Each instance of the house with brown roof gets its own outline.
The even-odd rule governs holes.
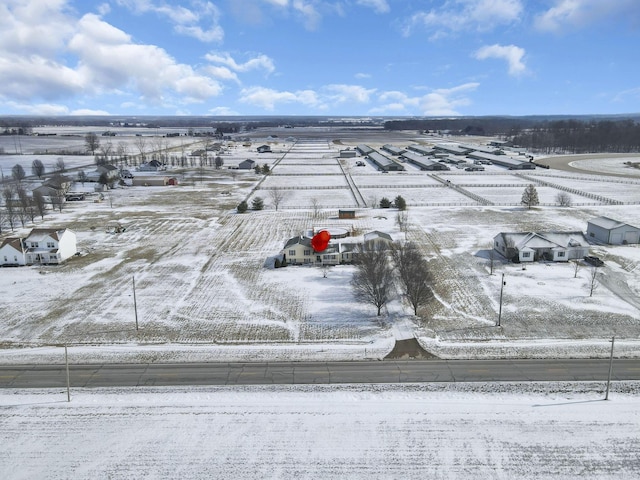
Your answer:
[[[66,228],[37,228],[32,230],[29,234],[23,241],[25,248],[25,262],[27,265],[40,264],[59,264],[77,253],[76,233]]]
[[[18,237],[11,237],[3,239],[0,245],[0,266],[22,266],[26,264],[26,253],[23,239]]]

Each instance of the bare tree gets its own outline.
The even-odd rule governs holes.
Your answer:
[[[15,224],[15,217],[16,215],[14,199],[14,188],[10,185],[6,185],[3,190],[2,193],[4,199],[6,216],[7,221],[12,231],[14,230]]]
[[[533,184],[531,184],[526,187],[521,199],[521,203],[527,206],[530,210],[530,208],[539,204],[538,192]]]
[[[140,135],[141,136],[136,136],[135,143],[136,146],[139,152],[139,154],[143,162],[145,160],[145,156],[146,144],[147,144],[146,140],[144,136]]]
[[[321,207],[319,199],[317,197],[313,197],[310,201],[312,207],[313,213],[313,218],[315,219],[319,218],[320,214],[320,211]]]
[[[220,156],[216,156],[215,159],[215,167],[216,169],[220,169],[224,164],[224,160]]]
[[[490,271],[490,275],[493,275],[496,257],[496,252],[492,245],[490,246],[488,250]]]
[[[52,208],[54,210],[57,208],[59,212],[62,212],[64,206],[65,200],[65,195],[63,191],[61,190],[56,190],[50,197]]]
[[[36,190],[33,194],[33,202],[38,213],[41,217],[43,220],[46,210],[46,203],[44,197],[42,193]]]
[[[424,305],[432,299],[433,293],[431,288],[432,278],[426,261],[418,249],[417,246],[411,243],[405,243],[404,245],[394,244],[391,250],[392,257],[394,261],[404,296],[413,309],[414,315],[418,314],[419,307]]]
[[[128,148],[126,143],[122,141],[117,143],[116,151],[120,165],[123,165],[127,164],[127,158]]]
[[[33,175],[37,176],[40,180],[42,178],[45,172],[45,167],[41,160],[37,159],[34,159],[32,163],[31,170]]]
[[[23,228],[28,218],[30,218],[33,220],[34,215],[30,211],[31,204],[31,200],[26,191],[21,185],[16,190],[16,192],[19,204],[19,208],[17,210],[17,214]]]
[[[555,196],[556,203],[560,206],[566,207],[570,207],[572,204],[572,199],[570,195],[566,192],[560,192]]]
[[[54,166],[54,170],[59,173],[64,173],[66,170],[66,168],[64,160],[61,156],[59,159],[58,157]]]
[[[351,281],[352,288],[354,289],[355,297],[362,302],[372,304],[377,308],[377,315],[380,316],[382,307],[390,301],[393,285],[393,274],[388,259],[386,250],[370,249],[357,252],[355,256],[354,262],[356,270]]]
[[[269,196],[273,204],[276,211],[277,211],[281,203],[285,200],[287,196],[287,192],[282,189],[276,187],[270,190],[269,191]]]
[[[578,278],[577,277],[580,265],[580,261],[577,259],[573,261],[574,271],[574,278]]]
[[[408,211],[404,210],[401,210],[396,213],[395,224],[399,227],[400,231],[401,231],[406,234],[408,227],[409,222],[408,221]]]
[[[94,132],[90,132],[85,135],[85,144],[88,151],[91,151],[91,154],[94,155],[100,144],[100,140],[98,136]]]

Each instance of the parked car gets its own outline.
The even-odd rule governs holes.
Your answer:
[[[598,257],[594,256],[585,256],[584,259],[585,262],[590,264],[596,267],[604,266],[604,262]]]
[[[365,163],[362,161],[357,161],[356,164],[356,166],[365,166]]]

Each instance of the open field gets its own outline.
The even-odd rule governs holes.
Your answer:
[[[177,479],[214,478],[252,479],[257,478],[292,479],[450,478],[461,479],[495,478],[542,479],[631,479],[640,476],[639,443],[640,416],[637,381],[614,385],[609,402],[602,401],[602,384],[595,383],[453,384],[275,387],[164,388],[152,387],[73,390],[71,404],[62,392],[53,390],[0,391],[0,477],[5,478]]]
[[[77,233],[81,255],[61,266],[13,268],[0,270],[0,297],[3,301],[0,343],[8,347],[65,344],[80,346],[160,346],[173,347],[209,345],[225,359],[232,346],[242,353],[265,347],[257,356],[280,355],[277,350],[313,346],[338,352],[338,358],[365,358],[380,344],[390,346],[398,331],[413,333],[428,350],[444,358],[511,356],[606,356],[608,339],[615,334],[620,355],[640,356],[639,339],[640,247],[592,247],[592,251],[605,259],[596,291],[589,297],[589,267],[583,265],[574,277],[573,265],[539,263],[526,267],[497,261],[491,276],[488,251],[496,234],[502,231],[586,230],[586,220],[603,214],[639,226],[640,180],[539,169],[522,175],[493,166],[486,172],[423,172],[378,174],[372,166],[354,167],[355,159],[337,160],[340,143],[309,139],[294,145],[271,140],[275,153],[257,155],[253,148],[267,139],[256,138],[251,148],[237,142],[225,160],[225,167],[249,157],[272,166],[273,174],[265,177],[249,172],[224,169],[171,169],[167,172],[181,179],[177,187],[126,187],[109,191],[106,202],[69,202],[61,213],[50,212],[38,225],[69,227]],[[262,268],[266,257],[278,253],[287,239],[314,227],[339,226],[360,235],[373,229],[388,232],[399,241],[406,236],[397,229],[394,209],[358,208],[356,220],[337,220],[337,208],[357,208],[356,193],[370,205],[401,194],[408,202],[410,223],[406,238],[420,245],[433,271],[435,299],[415,317],[398,299],[389,304],[380,318],[372,306],[356,303],[349,285],[353,266],[332,267],[325,279],[321,270],[312,267]],[[534,182],[544,205],[527,211],[519,203],[525,185]],[[242,199],[264,198],[266,210],[238,215],[234,208]],[[555,206],[555,194],[572,188],[573,208]],[[275,211],[268,194],[273,188],[287,188],[280,210]],[[501,328],[495,327],[499,306],[500,274],[506,277]],[[119,221],[127,231],[114,235],[104,231],[108,221]],[[135,278],[139,331],[134,329],[133,282]],[[342,172],[351,173],[358,192],[353,192]],[[323,206],[319,216],[314,217],[313,200]],[[16,350],[5,350],[0,356],[14,357]],[[0,157],[5,172],[12,166]],[[304,162],[310,163],[308,175],[304,173]]]

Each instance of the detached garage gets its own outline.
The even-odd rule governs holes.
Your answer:
[[[636,244],[640,243],[640,229],[624,223],[602,216],[604,217],[598,217],[588,221],[587,232],[587,236],[590,240],[594,240],[606,244],[617,245],[632,244]]]

